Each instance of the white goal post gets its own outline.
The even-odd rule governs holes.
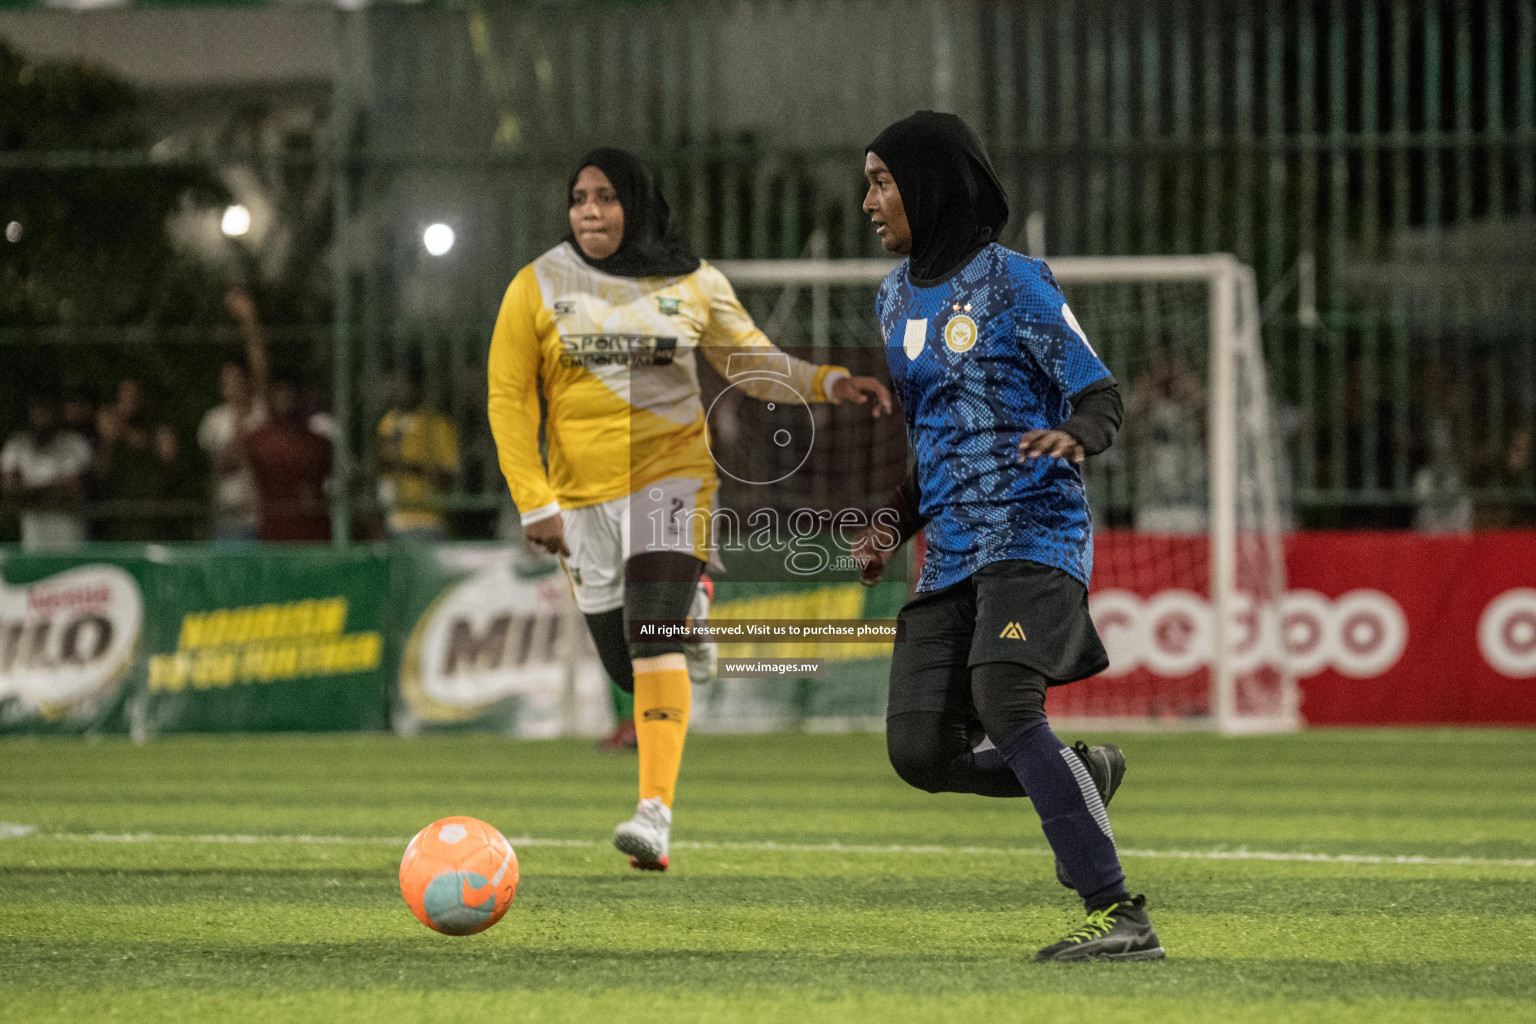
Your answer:
[[[1112,661],[1110,674],[1128,696],[1122,707],[1115,698],[1068,711],[1067,717],[1101,727],[1206,728],[1232,733],[1291,731],[1300,727],[1298,688],[1285,656],[1279,612],[1285,597],[1283,482],[1279,443],[1273,427],[1254,272],[1228,253],[1190,256],[1060,257],[1047,263],[1091,340],[1102,330],[1119,339],[1111,349],[1094,342],[1127,393],[1127,430],[1136,437],[1138,414],[1150,410],[1174,429],[1170,438],[1141,442],[1148,466],[1110,467],[1126,508],[1136,507],[1136,528],[1109,555],[1123,561],[1150,560],[1148,564],[1107,566],[1121,605],[1135,609],[1123,634],[1102,628]],[[779,290],[766,329],[782,327],[800,291],[811,296],[806,338],[818,352],[830,344],[829,310],[834,289],[868,290],[870,323],[874,323],[873,290],[895,265],[887,260],[809,260],[720,260],[716,265],[739,290]],[[1162,478],[1204,478],[1203,508],[1190,508],[1186,524],[1170,527],[1136,505],[1153,487],[1159,458]],[[1179,375],[1201,383],[1202,396],[1182,398],[1168,379]],[[1167,631],[1193,647],[1194,670],[1188,650],[1159,650]],[[1180,451],[1200,461],[1199,472],[1180,472]],[[1161,614],[1186,615],[1190,621],[1169,631]],[[1180,552],[1162,565],[1141,550]],[[1096,597],[1104,570],[1095,569]],[[1180,345],[1188,365],[1177,367]]]

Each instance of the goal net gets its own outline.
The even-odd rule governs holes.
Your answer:
[[[1057,258],[1048,261],[1080,325],[1119,382],[1127,411],[1121,433],[1111,450],[1087,461],[1085,477],[1095,521],[1095,560],[1089,607],[1111,658],[1109,670],[1097,677],[1051,692],[1052,718],[1107,728],[1202,728],[1233,732],[1283,731],[1299,727],[1295,676],[1287,669],[1279,613],[1286,592],[1282,537],[1289,518],[1260,337],[1257,295],[1252,270],[1228,255],[1180,257]],[[779,344],[806,356],[871,372],[885,360],[874,312],[874,292],[892,264],[881,260],[724,261],[719,264],[760,326]],[[784,500],[819,504],[861,493],[866,504],[878,502],[903,471],[906,443],[901,429],[870,427],[864,418],[839,416],[828,435],[826,466],[794,478]]]

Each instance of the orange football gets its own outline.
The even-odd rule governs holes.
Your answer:
[[[402,895],[416,918],[430,928],[449,935],[469,935],[485,930],[501,919],[513,901],[519,880],[518,860],[510,844],[494,826],[473,817],[458,816],[441,819],[421,830],[409,843],[400,864],[399,878]]]

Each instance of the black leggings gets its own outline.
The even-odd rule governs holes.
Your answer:
[[[913,711],[887,718],[888,756],[898,775],[911,786],[930,792],[957,792],[999,797],[1020,797],[1026,795],[1015,774],[994,754],[990,764],[980,764],[972,749],[983,732],[998,743],[1025,726],[1045,718],[1044,706],[1047,684],[1043,676],[1023,666],[1011,663],[986,663],[970,669],[970,695],[957,695],[942,712]]]
[[[687,618],[704,565],[700,559],[683,552],[648,552],[628,558],[625,567],[624,607],[606,612],[584,615],[605,671],[622,690],[632,693],[634,685],[631,659],[683,652],[682,641],[670,638],[641,642],[629,642],[625,623],[633,619],[683,622]]]

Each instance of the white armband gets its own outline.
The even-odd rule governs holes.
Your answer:
[[[561,508],[557,500],[540,507],[519,514],[521,525],[525,527],[556,516],[561,512]]]
[[[840,400],[833,397],[833,389],[838,380],[852,376],[849,372],[840,368],[832,368],[824,375],[821,382],[824,400],[831,404],[841,404]]]

